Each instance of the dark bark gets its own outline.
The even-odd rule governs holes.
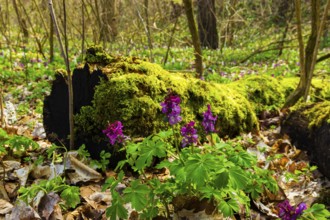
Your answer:
[[[330,53],[328,54],[327,54],[318,58],[316,62],[319,63],[317,62],[321,62],[325,60],[330,58]]]
[[[56,74],[55,79],[52,84],[51,92],[49,96],[45,97],[44,103],[43,118],[43,122],[47,136],[48,140],[54,143],[59,144],[64,144],[68,149],[70,144],[69,145],[68,135],[70,134],[69,117],[69,103],[68,86],[66,82],[66,76],[59,74]],[[72,84],[74,96],[73,110],[74,114],[78,113],[82,106],[90,105],[94,95],[94,90],[95,86],[99,84],[101,78],[106,79],[106,78],[101,71],[95,71],[91,74],[87,63],[83,69],[74,69],[72,79]],[[81,145],[81,141],[77,140],[77,146]]]
[[[309,125],[311,120],[306,117],[304,112],[308,111],[313,108],[315,104],[310,104],[312,105],[305,106],[290,113],[282,123],[281,126],[281,133],[289,135],[292,140],[292,144],[298,148],[306,151],[309,153],[311,162],[312,164],[316,164],[321,172],[330,179],[330,171],[329,167],[330,155],[330,124],[325,121],[321,123],[318,127],[311,128]]]
[[[66,45],[64,48],[60,34],[59,29],[55,15],[53,4],[52,0],[49,0],[49,8],[52,19],[54,23],[54,28],[56,32],[60,47],[62,56],[64,60],[66,68],[67,79],[68,87],[68,106],[69,104],[68,110],[69,114],[68,115],[69,119],[70,141],[70,150],[73,150],[74,146],[74,122],[73,118],[74,114],[73,105],[73,95],[72,80],[70,66],[68,57],[68,53],[67,38],[65,35],[66,40],[65,45]],[[64,10],[65,12],[65,0],[63,0]],[[66,29],[65,25],[63,29]],[[66,21],[66,19],[63,20]]]
[[[202,47],[206,47],[212,49],[217,49],[218,47],[218,40],[219,42],[217,27],[217,23],[215,11],[215,0],[199,0],[197,1],[198,5],[198,27],[199,35]]]
[[[194,17],[193,9],[192,4],[192,0],[183,0],[184,5],[187,19],[188,25],[192,39],[192,41],[194,48],[195,61],[196,71],[199,75],[199,77],[202,77],[203,73],[202,55],[202,51],[200,42],[197,29],[196,24]]]

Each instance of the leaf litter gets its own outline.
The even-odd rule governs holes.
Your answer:
[[[2,128],[10,135],[22,135],[33,139],[39,144],[39,149],[24,152],[19,158],[10,158],[2,157],[0,167],[0,219],[105,219],[105,209],[111,205],[112,196],[109,191],[102,191],[102,185],[107,177],[117,175],[112,170],[105,173],[100,173],[87,165],[78,158],[77,152],[70,152],[59,162],[55,162],[45,156],[41,164],[36,165],[31,162],[23,161],[24,157],[36,158],[41,155],[45,155],[45,151],[52,146],[45,138],[45,132],[41,122],[41,115],[30,111],[24,116],[17,116],[17,106],[7,99],[4,111],[5,124]],[[293,206],[305,201],[308,207],[322,195],[322,191],[330,189],[330,182],[309,163],[308,155],[291,144],[289,138],[279,134],[280,126],[272,129],[262,129],[258,135],[252,134],[243,134],[240,138],[235,140],[245,146],[248,152],[255,155],[261,168],[275,171],[275,177],[279,186],[279,192],[275,195],[270,192],[266,192],[257,200],[253,201],[254,205],[251,209],[251,219],[268,219],[277,217],[276,203],[288,199]],[[43,179],[50,180],[57,176],[63,176],[67,185],[79,186],[80,203],[73,209],[62,209],[63,201],[60,193],[39,191],[34,199],[33,206],[28,205],[18,199],[18,191],[21,186],[29,186]],[[183,208],[175,213],[174,219],[186,218],[191,219],[225,219],[220,215],[215,215],[199,209],[190,203],[190,209]],[[169,173],[166,169],[161,172],[151,170],[146,174],[146,178],[157,175],[160,180],[168,177]],[[125,206],[129,211],[130,219],[138,219],[139,215],[128,202]],[[135,179],[131,176],[127,176],[124,183],[120,183],[118,191],[125,189],[126,185]],[[278,122],[278,118],[274,118],[265,123],[273,124]]]

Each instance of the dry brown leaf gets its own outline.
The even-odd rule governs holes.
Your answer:
[[[3,199],[0,199],[0,214],[3,215],[10,213],[11,211],[14,206],[10,203],[7,201]]]
[[[36,220],[41,219],[38,213],[30,206],[25,204],[24,202],[20,201],[13,207],[12,212],[9,218],[10,219],[28,220]]]
[[[80,194],[87,203],[92,207],[97,210],[105,210],[107,206],[108,205],[109,205],[112,198],[110,192],[101,192],[101,187],[98,185],[87,185],[89,186],[84,186],[80,187]]]
[[[8,194],[8,197],[11,198],[16,198],[17,196],[17,192],[20,186],[19,183],[15,182],[5,182],[4,185],[5,189]]]
[[[59,195],[53,192],[50,192],[42,197],[38,206],[38,212],[39,214],[42,218],[47,220],[50,219],[51,215],[53,215],[55,206],[60,200],[60,199]]]
[[[102,175],[93,169],[81,162],[77,159],[71,155],[69,155],[68,161],[70,165],[68,168],[73,170],[76,171],[72,173],[68,173],[68,175],[69,179],[72,184],[75,184],[79,182],[84,182],[93,181],[97,182],[103,179]]]

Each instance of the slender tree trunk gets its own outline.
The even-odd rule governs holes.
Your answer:
[[[299,45],[301,74],[299,83],[295,91],[289,96],[284,105],[283,108],[287,108],[292,106],[302,97],[304,97],[304,101],[308,100],[309,91],[316,62],[320,39],[325,25],[327,14],[330,8],[330,0],[327,0],[322,19],[320,22],[320,0],[311,0],[312,16],[311,22],[312,28],[311,33],[304,53],[301,26],[301,0],[296,0],[296,13],[297,21],[298,37]]]
[[[0,119],[1,127],[5,127],[4,112],[3,99],[3,95],[2,86],[0,89],[0,114],[1,112]]]
[[[183,0],[184,5],[187,19],[188,25],[191,35],[194,48],[195,61],[196,71],[201,79],[202,75],[203,77],[203,70],[202,55],[202,51],[197,29],[192,6],[192,0]]]
[[[215,0],[199,0],[197,1],[198,5],[198,25],[199,35],[202,47],[206,47],[212,49],[217,49],[218,47],[218,36],[215,11]]]
[[[315,41],[314,50],[312,51],[311,58],[311,63],[309,67],[309,71],[307,75],[307,82],[306,87],[304,93],[304,101],[307,101],[311,84],[312,78],[314,71],[317,58],[318,51],[322,34],[323,33],[327,18],[328,11],[330,10],[330,0],[328,0],[325,7],[321,21],[320,22],[320,18],[319,13],[315,15],[315,20],[318,24],[316,31],[315,29],[314,31],[317,32]],[[320,5],[319,5],[318,6],[318,10],[314,10],[316,11],[316,13],[320,11]],[[318,1],[320,0],[316,0],[315,1],[319,2],[318,4],[320,4],[320,2]],[[313,33],[313,28],[312,27],[312,31]],[[314,17],[313,12],[312,15]],[[313,24],[313,20],[312,18],[312,22]],[[306,53],[307,55],[307,50]]]
[[[148,27],[148,23],[145,21],[144,20],[137,6],[136,8],[137,14],[144,28],[145,32],[146,35],[148,40],[149,56],[150,61],[153,62],[153,54],[152,52],[153,48],[151,36],[150,31],[149,33],[150,29]],[[146,2],[145,0],[144,5],[145,3],[144,7],[148,7],[148,1]],[[146,18],[148,18],[148,13],[146,10],[145,12],[147,16]],[[136,1],[135,4],[137,4]],[[147,10],[149,9],[144,9]]]
[[[179,19],[178,18],[180,17],[176,17],[174,25],[172,29],[169,41],[167,46],[167,50],[165,56],[163,64],[165,66],[167,62],[168,58],[168,54],[169,54],[173,39],[174,35],[177,25]]]
[[[22,19],[18,8],[16,0],[12,0],[15,11],[17,17],[18,23],[23,33],[24,38],[24,42],[27,43],[28,41],[29,35],[27,27],[25,22],[24,19]]]
[[[226,43],[228,46],[232,46],[233,45],[235,29],[236,27],[235,15],[236,11],[236,6],[238,2],[238,0],[230,0],[230,3],[229,8],[230,14],[228,24],[226,30]],[[260,4],[261,6],[262,9],[262,4]]]
[[[38,52],[42,55],[45,60],[46,58],[43,52],[43,47],[41,42],[33,26],[33,23],[32,23],[28,13],[27,12],[24,6],[21,1],[22,0],[18,0],[19,3],[22,8],[25,15],[30,26],[35,39],[36,43],[38,47]]]
[[[146,26],[146,32],[148,40],[148,44],[150,51],[150,55],[149,57],[151,62],[153,62],[153,52],[152,54],[153,46],[152,39],[150,30],[149,19],[149,0],[144,0],[144,10]]]
[[[82,36],[81,49],[81,53],[82,59],[84,58],[85,48],[85,44],[84,46],[85,42],[85,12],[84,14],[85,9],[85,5],[84,0],[82,0],[82,4],[81,6],[82,12],[81,10],[82,16]]]
[[[50,46],[49,44],[50,48],[49,48],[50,50],[50,62],[52,63],[54,60],[54,25],[51,14],[50,15],[50,27],[49,42]]]
[[[58,25],[56,19],[54,10],[52,0],[49,0],[49,7],[50,11],[54,24],[54,28],[55,28],[60,47],[62,56],[65,62],[67,73],[68,90],[69,98],[69,116],[70,136],[70,150],[74,150],[74,134],[73,107],[73,99],[72,80],[71,73],[68,56],[68,50],[67,43],[65,43],[66,47],[67,48],[64,48],[60,34]],[[66,15],[65,8],[65,0],[63,0],[64,12]],[[66,30],[63,31],[66,33]],[[66,21],[66,17],[64,20]],[[66,29],[66,28],[67,27],[63,28]]]
[[[281,56],[283,52],[284,43],[286,38],[289,27],[294,14],[294,10],[291,5],[295,3],[292,2],[287,6],[291,8],[287,10],[291,10],[290,13],[290,14],[286,20],[285,19],[286,23],[286,26],[285,26],[281,41],[279,42],[281,42],[279,46],[280,46],[280,50],[279,51],[278,56]],[[288,1],[289,3],[290,3],[290,1]]]

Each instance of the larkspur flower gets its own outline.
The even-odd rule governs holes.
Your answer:
[[[213,116],[211,111],[211,107],[209,103],[207,106],[208,110],[207,111],[203,113],[203,120],[202,124],[206,133],[210,133],[215,131],[215,123],[217,119],[217,116]]]
[[[172,125],[176,124],[182,120],[182,119],[181,115],[180,117],[181,109],[179,105],[181,101],[179,96],[174,95],[170,93],[166,96],[165,101],[161,103],[162,108],[162,112],[166,115],[170,124],[171,125]]]
[[[123,127],[122,123],[120,121],[116,121],[113,123],[108,125],[108,127],[104,130],[102,131],[109,139],[111,145],[114,145],[117,141],[117,143],[121,143],[124,139],[123,130],[122,132]]]
[[[183,135],[182,143],[182,147],[184,147],[190,144],[196,144],[198,139],[197,131],[194,127],[195,123],[196,122],[192,121],[182,127],[181,132],[182,137]]]
[[[283,220],[296,220],[303,212],[307,207],[305,203],[300,203],[296,208],[290,205],[289,201],[287,200],[286,200],[281,203],[278,204],[279,212],[279,217]]]

